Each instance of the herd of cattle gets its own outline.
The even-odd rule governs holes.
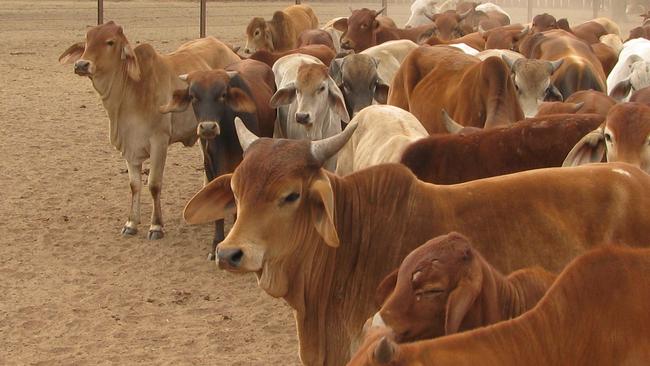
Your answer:
[[[121,27],[112,21],[88,30],[85,41],[73,45],[60,56],[61,63],[74,63],[75,74],[89,77],[110,119],[110,140],[127,162],[132,197],[130,212],[121,234],[136,235],[139,222],[142,162],[151,159],[148,187],[154,202],[148,239],[164,237],[160,198],[167,146],[178,141],[189,147],[200,139],[207,182],[184,208],[184,219],[191,224],[216,222],[212,253],[221,268],[235,272],[255,272],[260,287],[273,297],[283,298],[295,311],[302,363],[310,365],[543,365],[650,365],[650,249],[650,233],[650,31],[650,23],[634,29],[625,43],[618,25],[603,17],[573,26],[548,14],[537,15],[529,25],[511,24],[510,15],[493,3],[414,1],[406,28],[400,28],[380,11],[357,9],[350,16],[332,19],[319,29],[318,17],[309,6],[295,5],[274,13],[272,19],[253,18],[246,29],[247,42],[241,51],[212,37],[187,42],[171,53],[162,55],[145,43],[132,48]],[[224,217],[237,214],[227,238],[224,234]]]

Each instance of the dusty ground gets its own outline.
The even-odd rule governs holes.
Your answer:
[[[138,237],[127,239],[117,235],[126,218],[129,194],[125,164],[107,140],[107,117],[88,80],[73,75],[71,66],[59,66],[56,58],[68,45],[83,39],[86,25],[95,23],[94,1],[0,1],[0,214],[0,364],[148,364],[287,365],[298,363],[296,338],[291,309],[260,291],[253,276],[238,276],[217,270],[206,258],[212,233],[211,226],[186,226],[181,220],[181,210],[187,200],[203,184],[199,148],[172,147],[169,154],[163,190],[163,207],[167,236],[163,241],[150,242],[145,239],[151,206],[148,194],[143,194],[143,224]],[[197,2],[148,2],[107,2],[106,17],[123,25],[131,42],[149,42],[162,51],[169,51],[198,34]],[[209,34],[240,45],[247,20],[254,15],[266,16],[289,3],[230,2],[209,4]],[[348,2],[328,4],[318,3],[313,5],[321,21],[348,14]],[[392,6],[390,15],[401,25],[407,18],[407,5]],[[572,22],[588,18],[589,11],[570,13]],[[512,11],[517,21],[523,21],[524,9]]]

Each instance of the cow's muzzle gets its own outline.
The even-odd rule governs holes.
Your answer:
[[[92,74],[91,70],[91,66],[92,66],[91,62],[86,60],[79,60],[74,63],[74,70],[75,74],[82,76],[88,76]]]
[[[197,134],[200,138],[207,139],[212,139],[216,137],[220,134],[220,127],[218,122],[200,122],[197,127]]]
[[[346,38],[341,40],[341,48],[343,49],[350,50],[354,48],[354,46],[351,41],[351,40]]]
[[[296,122],[303,125],[307,125],[311,123],[311,121],[310,114],[308,113],[297,112],[295,115]]]
[[[238,270],[241,264],[244,254],[242,250],[238,248],[230,249],[220,249],[217,246],[217,259],[218,265],[220,269],[233,270]]]

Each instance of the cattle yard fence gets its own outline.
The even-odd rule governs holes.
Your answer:
[[[527,8],[526,12],[528,21],[532,20],[533,14],[533,9],[538,7],[543,8],[565,9],[567,8],[591,10],[593,19],[597,17],[602,13],[608,13],[613,19],[620,19],[625,16],[624,12],[626,3],[620,0],[491,0],[496,4],[509,7]],[[198,0],[199,26],[199,33],[200,37],[206,37],[207,17],[207,0]],[[97,0],[97,24],[103,24],[104,20],[104,0]],[[381,0],[379,6],[389,13],[389,8],[388,0]],[[411,0],[398,0],[397,2],[407,3]],[[300,4],[302,0],[294,0],[296,4]]]

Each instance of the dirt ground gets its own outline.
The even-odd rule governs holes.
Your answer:
[[[0,365],[137,364],[293,365],[298,363],[296,334],[291,309],[282,302],[258,290],[254,276],[235,275],[220,271],[206,259],[212,236],[212,226],[188,226],[182,222],[181,211],[187,200],[202,186],[200,149],[175,145],[169,150],[162,197],[167,236],[159,242],[146,241],[151,204],[147,190],[143,191],[142,223],[138,237],[125,239],[118,234],[126,218],[130,193],[124,161],[108,142],[106,115],[88,79],[75,76],[70,65],[58,65],[57,58],[70,44],[82,40],[87,26],[95,23],[95,1],[0,1],[0,250]],[[163,53],[198,35],[198,2],[106,2],[106,17],[123,25],[131,43],[148,42]],[[242,44],[246,22],[254,15],[266,16],[290,3],[230,2],[208,5],[208,33],[228,42]],[[333,17],[348,15],[348,5],[380,7],[376,3],[313,3],[322,23]],[[407,19],[408,4],[391,4],[390,14],[401,25]],[[590,11],[572,11],[571,21],[588,19]],[[511,10],[516,21],[523,21],[524,9]]]

